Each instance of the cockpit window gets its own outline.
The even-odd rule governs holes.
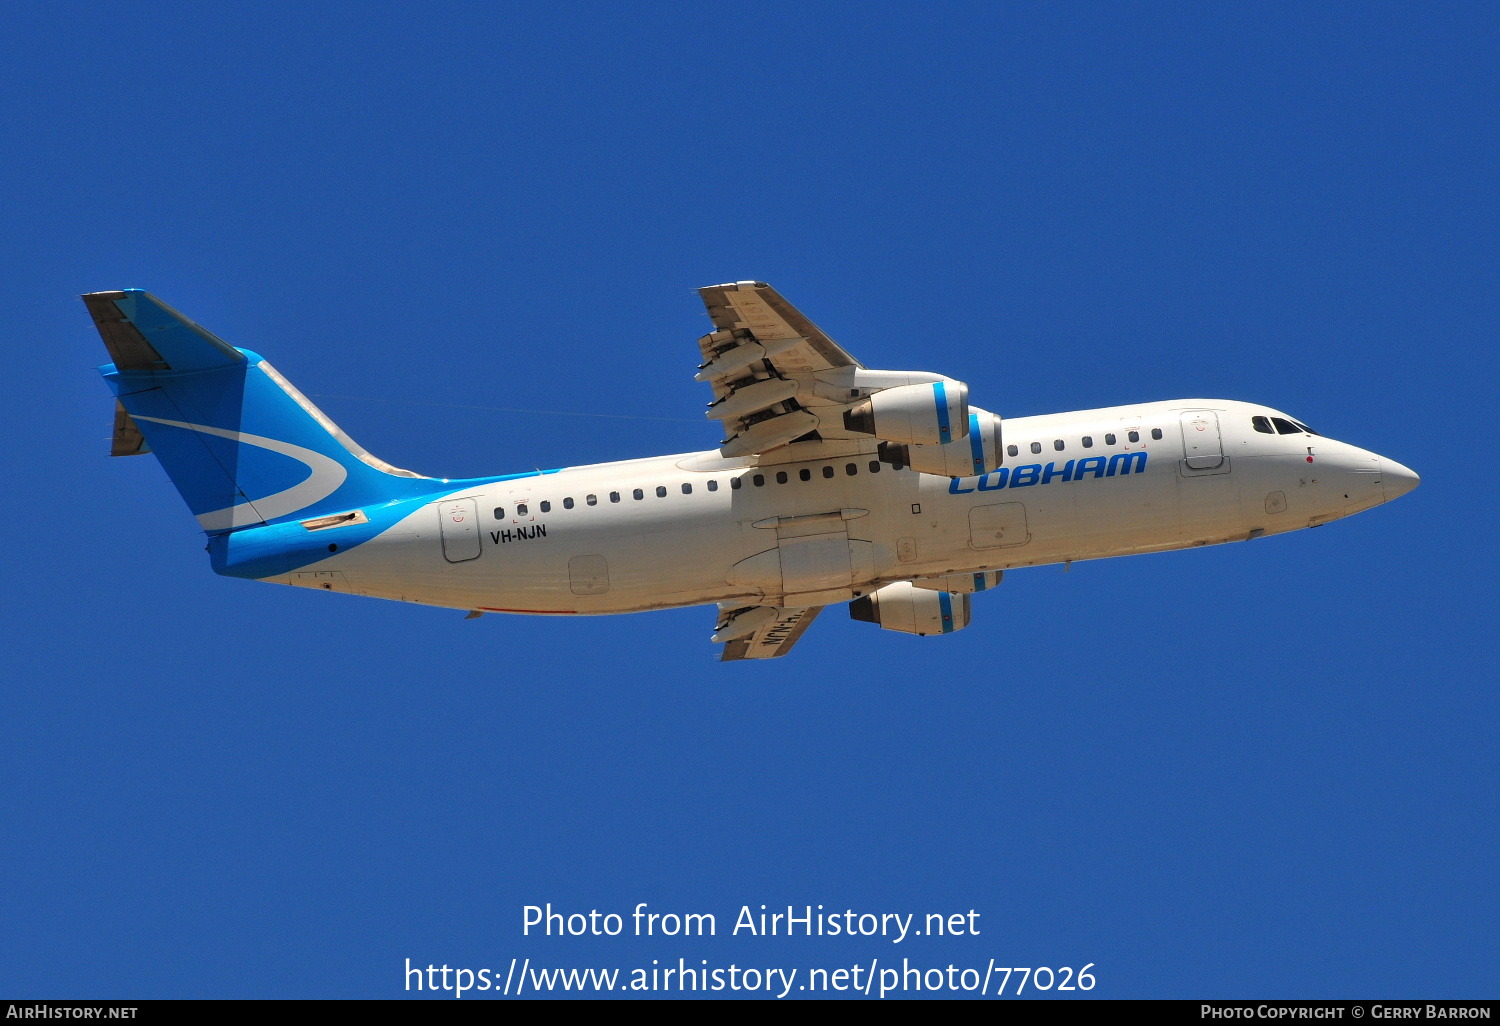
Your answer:
[[[1316,436],[1320,434],[1313,429],[1301,422],[1294,422],[1294,423],[1306,433]]]
[[[1283,418],[1278,417],[1272,419],[1278,434],[1292,434],[1303,433],[1302,429],[1295,424]]]
[[[1274,434],[1275,430],[1272,426],[1269,418],[1265,416],[1253,416],[1252,423],[1257,432],[1269,434]]]

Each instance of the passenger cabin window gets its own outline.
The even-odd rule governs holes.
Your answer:
[[[590,494],[586,496],[586,504],[590,506],[596,505],[598,500],[596,494]]]
[[[1303,433],[1301,428],[1289,421],[1279,417],[1271,419],[1277,430],[1277,433],[1282,435]]]
[[[642,500],[644,496],[643,490],[639,488],[633,489],[633,498],[636,500]]]
[[[834,468],[830,465],[822,467],[822,474],[824,478],[829,479],[833,478],[835,474]]]
[[[1053,444],[1056,451],[1062,451],[1065,445],[1064,441],[1061,439],[1056,439]]]
[[[563,501],[563,507],[566,509],[573,509],[575,504],[572,497],[566,497]]]
[[[681,486],[681,490],[682,494],[687,495],[692,493],[692,484],[684,482]]]
[[[870,473],[878,473],[882,467],[878,460],[873,460],[869,462],[868,467]]]
[[[1128,434],[1128,438],[1130,442],[1135,443],[1140,441],[1140,436],[1139,431],[1131,430]]]
[[[850,463],[846,465],[845,471],[847,476],[855,476],[858,472],[858,466],[854,463]]]
[[[1092,436],[1083,436],[1082,441],[1082,446],[1085,448],[1092,448],[1094,443]]]
[[[516,506],[516,514],[519,516],[526,516],[528,513],[528,505],[523,503]]]
[[[1030,451],[1034,454],[1040,454],[1042,451],[1042,446],[1040,442],[1032,442],[1030,445]]]
[[[667,490],[665,486],[657,486],[655,490],[656,497],[665,497],[667,494]]]
[[[752,478],[753,485],[757,487],[762,487],[765,483],[765,479],[763,475],[759,474],[755,474]]]
[[[501,520],[505,518],[505,512],[503,507],[496,507],[493,511],[494,519]]]
[[[786,472],[776,472],[776,482],[779,484],[785,484],[789,480]]]
[[[811,480],[811,470],[807,468],[799,470],[799,480],[806,482]]]
[[[1151,437],[1155,440],[1160,440],[1163,436],[1163,431],[1159,428],[1153,428],[1151,432]]]
[[[718,490],[718,481],[715,479],[710,479],[707,483],[707,491],[713,492]]]
[[[545,500],[540,503],[540,512],[545,513],[550,512],[551,508],[551,502]]]
[[[1018,456],[1019,450],[1018,446],[1014,444],[1007,445],[1007,454],[1012,457]]]
[[[619,491],[613,491],[609,493],[609,498],[612,503],[617,503],[621,501],[621,497]]]
[[[731,489],[739,489],[743,487],[743,480],[741,477],[731,478]]]
[[[1111,433],[1107,433],[1105,436],[1105,444],[1111,446],[1117,444],[1117,439],[1115,434]]]

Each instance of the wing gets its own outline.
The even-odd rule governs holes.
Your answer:
[[[777,350],[772,361],[778,368],[789,372],[825,370],[834,368],[863,366],[767,284],[759,282],[739,282],[700,288],[699,293],[718,332],[743,333]],[[705,364],[713,356],[705,346]],[[712,335],[700,341],[700,346],[709,340]]]
[[[789,608],[764,606],[736,607],[720,606],[720,623],[713,640],[724,643],[721,661],[773,658],[786,654],[811,624],[821,610],[820,606]]]
[[[703,359],[697,378],[711,384],[715,398],[705,415],[725,425],[716,465],[729,458],[745,466],[874,455],[896,467],[955,478],[983,474],[998,468],[1002,461],[1001,418],[968,403],[968,384],[933,372],[867,370],[766,283],[746,281],[699,289],[716,330],[698,340]]]
[[[716,330],[698,340],[703,360],[696,379],[712,384],[715,399],[705,416],[722,421],[725,436],[719,451],[725,458],[758,457],[752,462],[781,462],[874,452],[875,441],[844,429],[841,417],[851,398],[860,394],[852,385],[862,365],[766,283],[746,281],[705,287],[699,290]],[[795,449],[767,459],[764,454],[786,447]]]

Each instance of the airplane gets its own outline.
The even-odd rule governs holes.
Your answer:
[[[714,329],[700,339],[697,379],[713,389],[706,417],[724,426],[717,450],[467,479],[439,479],[392,467],[360,447],[256,352],[230,345],[142,290],[95,292],[82,297],[113,361],[99,369],[116,396],[112,456],[154,453],[207,536],[211,568],[221,575],[487,613],[585,616],[715,604],[714,641],[727,661],[785,656],[824,607],[846,603],[852,619],[923,637],[968,627],[974,594],[996,587],[1006,570],[1247,540],[1325,524],[1400,497],[1420,483],[1416,473],[1388,458],[1327,437],[1279,410],[1235,400],[1179,399],[1006,420],[969,402],[968,385],[939,373],[867,369],[764,282],[742,281],[699,289]]]

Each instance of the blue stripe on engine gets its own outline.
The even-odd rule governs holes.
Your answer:
[[[969,436],[974,470],[976,474],[985,474],[984,463],[983,443],[980,433],[978,414],[969,414]]]
[[[938,382],[933,385],[937,410],[938,422],[941,443],[946,443],[951,440],[951,427],[945,386],[942,382]]]
[[[952,596],[947,592],[938,592],[941,616],[941,633],[948,633],[953,631]]]

